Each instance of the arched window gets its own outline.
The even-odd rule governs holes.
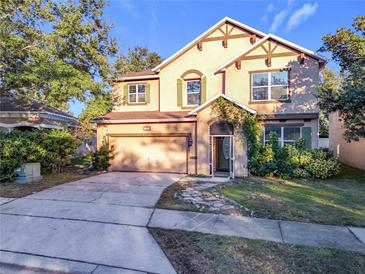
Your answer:
[[[206,79],[200,71],[192,69],[183,73],[178,80],[178,106],[196,106],[201,104],[206,101]]]
[[[217,121],[210,125],[210,135],[213,136],[213,135],[218,136],[222,136],[233,135],[234,133],[233,126],[230,124],[226,122],[222,121]]]

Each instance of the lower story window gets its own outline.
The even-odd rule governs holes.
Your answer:
[[[269,142],[269,136],[271,132],[276,132],[278,136],[278,139],[280,146],[284,146],[286,144],[294,144],[294,143],[297,139],[302,137],[302,131],[300,126],[293,126],[287,125],[289,126],[266,126],[265,128],[264,141],[265,144]]]

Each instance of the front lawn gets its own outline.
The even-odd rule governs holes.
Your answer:
[[[96,175],[97,171],[89,172],[86,174],[80,173],[80,169],[76,168],[68,168],[65,172],[43,175],[43,179],[39,182],[35,183],[23,184],[10,183],[6,184],[0,184],[0,197],[17,198],[23,197],[39,191],[61,184],[82,179],[91,176]]]
[[[267,178],[251,177],[237,181],[238,184],[230,185],[219,189],[219,192],[249,208],[254,211],[256,217],[319,223],[327,224],[360,226],[365,227],[365,172],[360,170],[348,167],[343,167],[341,174],[334,178],[325,180],[306,180],[302,181],[294,180],[283,180]]]
[[[259,273],[361,273],[365,273],[365,255],[359,253],[332,249],[298,246],[255,240],[250,240],[236,237],[220,236],[191,232],[180,231],[174,230],[150,229],[151,233],[160,245],[172,263],[178,273]]]

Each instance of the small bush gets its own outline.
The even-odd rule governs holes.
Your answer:
[[[312,178],[325,179],[337,175],[340,171],[340,166],[336,159],[333,157],[326,151],[318,149],[310,150],[305,149],[303,139],[297,140],[294,145],[285,145],[283,148],[279,147],[277,135],[275,132],[271,132],[269,138],[269,144],[259,146],[257,155],[249,160],[249,169],[252,174],[260,176],[277,176],[283,178]]]
[[[324,179],[331,177],[338,174],[340,171],[340,167],[336,159],[332,158],[326,159],[317,159],[313,158],[311,161],[305,168],[313,178]]]
[[[64,166],[70,163],[72,154],[81,142],[69,132],[58,130],[43,130],[28,132],[24,132],[15,130],[9,133],[0,133],[0,182],[10,182],[14,180],[15,176],[14,170],[22,164],[29,162],[41,162],[42,173],[48,173],[53,171],[60,172]]]
[[[109,149],[109,147],[108,143],[104,143],[99,149],[92,153],[91,154],[92,169],[97,170],[107,170],[107,169],[109,166],[109,160],[113,158],[112,152],[113,148],[111,149]]]

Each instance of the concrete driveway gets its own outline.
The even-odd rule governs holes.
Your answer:
[[[0,261],[8,273],[17,271],[13,264],[62,272],[79,273],[175,273],[174,269],[156,242],[149,233],[146,227],[153,212],[155,204],[165,188],[183,176],[174,174],[146,173],[107,173],[54,187],[44,191],[19,199],[5,201],[0,207]]]

